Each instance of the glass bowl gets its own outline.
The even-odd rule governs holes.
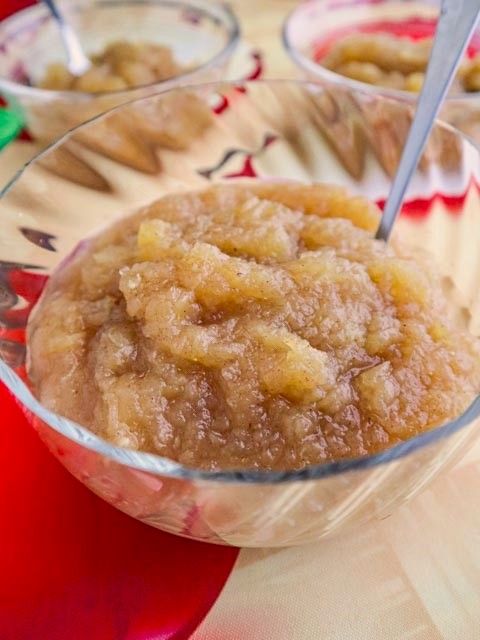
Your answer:
[[[411,498],[467,451],[479,432],[480,398],[457,420],[398,445],[378,455],[289,472],[201,472],[157,456],[111,446],[82,427],[45,409],[29,391],[25,371],[25,325],[48,276],[70,254],[77,244],[111,222],[165,194],[224,182],[268,179],[339,183],[380,203],[386,197],[411,118],[410,105],[335,85],[279,81],[197,86],[175,90],[124,105],[72,131],[29,163],[6,188],[0,201],[1,234],[0,239],[0,377],[22,405],[50,450],[71,473],[102,498],[139,520],[169,532],[204,541],[241,546],[285,546],[311,542],[377,518],[386,518],[396,506]],[[460,318],[476,336],[480,334],[480,252],[479,150],[466,138],[447,125],[437,124],[412,182],[396,230],[412,246],[429,252],[436,261]],[[200,109],[213,114],[198,128]],[[191,127],[183,138],[182,127]]]
[[[235,16],[227,5],[213,3],[206,0],[141,0],[75,0],[60,4],[64,14],[77,33],[87,54],[98,53],[109,43],[119,40],[134,42],[151,42],[169,46],[180,63],[191,68],[188,72],[165,81],[132,89],[92,94],[79,92],[46,90],[35,86],[42,78],[49,62],[66,62],[66,55],[57,24],[51,17],[47,8],[41,3],[19,12],[0,23],[0,93],[13,109],[21,115],[34,137],[43,142],[51,141],[81,123],[120,104],[178,86],[221,80],[227,65],[240,39],[240,29]]]
[[[299,4],[287,17],[283,26],[283,43],[287,53],[300,70],[303,78],[320,81],[338,82],[348,86],[353,90],[361,90],[411,102],[415,102],[416,94],[372,85],[348,78],[322,66],[320,60],[336,39],[355,32],[372,33],[390,33],[411,38],[416,40],[434,36],[441,1],[437,0],[309,0]],[[480,91],[471,93],[449,94],[441,111],[441,118],[458,128],[480,143]],[[477,53],[480,49],[480,27],[474,33],[468,50],[469,54]]]

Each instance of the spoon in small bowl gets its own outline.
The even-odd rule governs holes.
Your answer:
[[[91,62],[85,54],[78,37],[75,32],[65,19],[55,3],[55,0],[42,0],[48,8],[59,27],[61,37],[63,41],[67,55],[67,67],[69,72],[75,76],[79,76],[86,72],[91,66]]]
[[[400,210],[406,190],[418,164],[426,142],[443,101],[454,78],[480,14],[480,0],[442,0],[441,8],[430,58],[422,90],[418,99],[415,114],[392,185],[384,210],[380,225],[376,235],[377,239],[388,241],[395,221]]]

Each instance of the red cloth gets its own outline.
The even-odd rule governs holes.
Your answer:
[[[24,8],[33,4],[35,4],[35,0],[3,0],[0,4],[0,19],[3,19],[9,15]]]
[[[5,640],[111,640],[187,639],[210,609],[228,576],[237,554],[237,550],[189,541],[161,532],[136,521],[103,502],[72,477],[47,451],[4,387],[0,386],[1,423],[0,428],[0,639]]]
[[[166,534],[135,521],[100,500],[78,482],[49,454],[6,389],[0,384],[0,639],[5,640],[178,640],[187,639],[213,604],[230,572],[237,555],[237,550],[197,543]],[[32,0],[0,0],[0,19],[30,4]]]

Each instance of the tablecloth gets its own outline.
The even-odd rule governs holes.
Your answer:
[[[186,638],[200,640],[477,640],[480,636],[480,444],[454,469],[434,482],[425,492],[386,520],[331,540],[305,547],[280,550],[237,550],[194,543],[176,538],[137,523],[97,499],[66,473],[45,449],[4,389],[0,389],[0,504],[3,508],[0,532],[0,640],[134,640]],[[290,77],[296,72],[282,50],[279,33],[282,19],[295,3],[290,0],[239,0],[233,3],[243,22],[245,40],[262,54],[262,74],[271,77]],[[35,147],[26,142],[13,144],[0,155],[0,182],[4,183],[23,161],[33,154]],[[0,12],[30,3],[26,0],[2,0]]]

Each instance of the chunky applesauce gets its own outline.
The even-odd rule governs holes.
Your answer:
[[[59,62],[51,63],[47,68],[46,72],[39,85],[42,88],[54,90],[80,91],[90,93],[117,91],[161,82],[184,73],[186,70],[176,61],[170,48],[166,46],[152,43],[133,43],[121,41],[111,43],[100,53],[91,57],[92,66],[82,74],[78,76],[73,75],[64,64]]]
[[[417,92],[421,90],[433,43],[433,38],[414,40],[385,33],[353,33],[337,39],[327,53],[319,62],[325,67],[342,75],[358,81],[391,89]],[[457,92],[473,92],[480,91],[480,55],[478,54],[471,58],[465,58],[458,71],[452,89]]]
[[[167,196],[113,226],[79,248],[51,278],[28,328],[29,376],[35,392],[46,407],[81,424],[118,446],[156,453],[199,469],[291,469],[375,453],[457,416],[468,406],[480,388],[480,352],[477,340],[449,320],[449,306],[438,277],[399,246],[391,247],[373,237],[380,215],[376,206],[335,186],[259,182],[225,186]]]

